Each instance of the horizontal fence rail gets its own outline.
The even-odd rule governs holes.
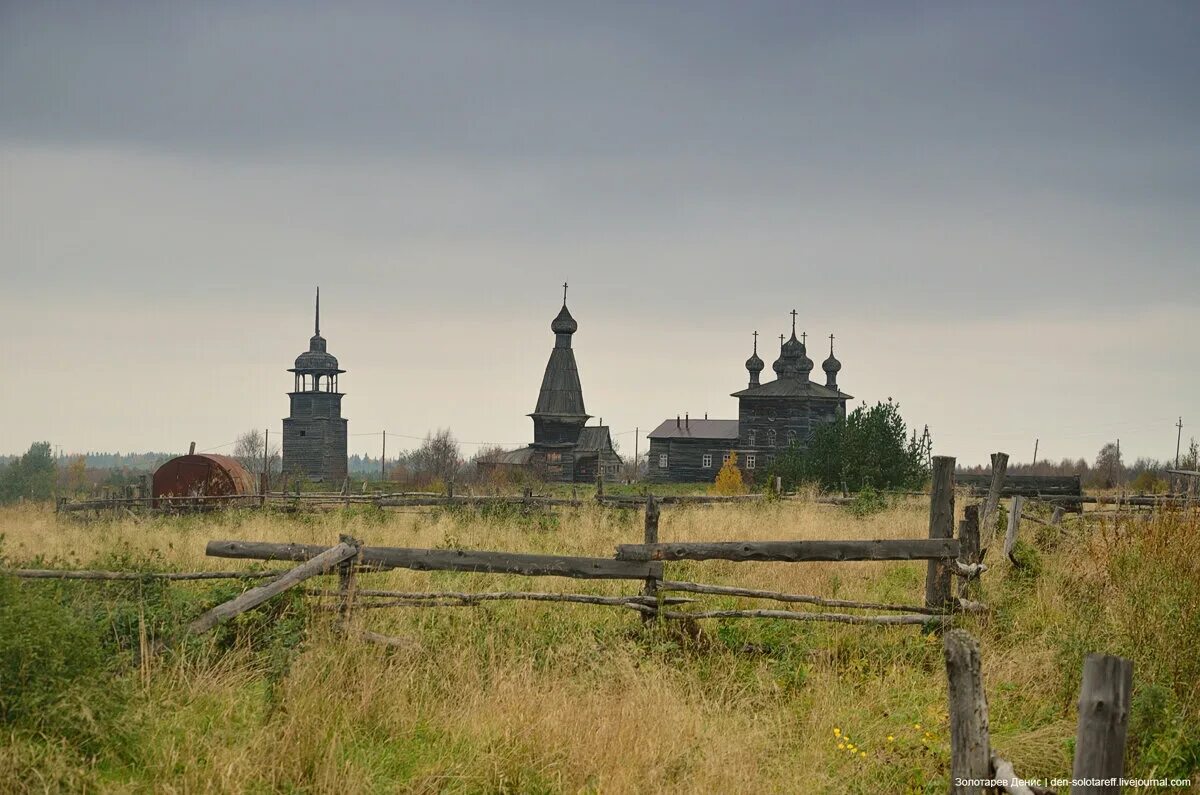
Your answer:
[[[381,570],[399,568],[432,571],[436,570],[538,576],[559,576],[586,579],[645,579],[649,577],[661,577],[661,566],[653,563],[598,558],[494,551],[375,547],[362,547],[357,563],[363,568]],[[209,541],[205,553],[212,557],[300,561],[308,560],[324,552],[328,547],[319,545],[232,541]]]
[[[949,560],[959,557],[959,540],[951,538],[921,539],[849,540],[730,542],[701,542],[617,545],[617,560],[628,561],[726,560],[734,561],[819,562],[909,560]]]

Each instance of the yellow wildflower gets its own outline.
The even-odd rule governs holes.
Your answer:
[[[863,758],[864,758],[868,755],[864,752],[860,752],[860,756]]]
[[[840,750],[844,750],[847,746],[843,743],[839,743],[837,747]]]
[[[840,736],[841,732],[840,728],[834,726],[833,731],[834,736]]]
[[[892,735],[888,735],[887,737],[887,741],[889,742],[893,742],[894,740],[894,736]]]
[[[914,724],[914,729],[919,730],[921,730],[921,724],[917,723]]]

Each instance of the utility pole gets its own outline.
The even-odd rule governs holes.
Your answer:
[[[639,459],[640,426],[635,426],[635,446],[634,469],[633,474],[635,480],[638,475],[640,466]],[[1178,458],[1178,452],[1177,454],[1177,460]]]
[[[381,483],[386,481],[386,429],[382,433],[382,442],[381,465]]]
[[[1040,439],[1035,438],[1035,445],[1033,457],[1033,463],[1035,467],[1037,463],[1038,447]]]
[[[262,479],[261,489],[264,495],[269,489],[269,456],[268,452],[269,446],[269,427],[264,432],[263,460],[264,464]]]
[[[1175,468],[1179,470],[1180,462],[1180,448],[1182,428],[1183,426],[1182,421],[1182,417],[1180,416],[1177,423],[1177,446],[1175,460]]]

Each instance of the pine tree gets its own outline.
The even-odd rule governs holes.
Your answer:
[[[737,465],[737,454],[731,451],[720,470],[717,474],[713,485],[709,489],[710,493],[721,495],[735,495],[747,493],[747,489],[740,470]]]

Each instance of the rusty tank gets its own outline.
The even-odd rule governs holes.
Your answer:
[[[211,454],[188,454],[171,459],[159,467],[153,475],[152,494],[156,506],[176,500],[187,497],[232,497],[256,494],[256,479],[237,459],[227,456]],[[187,501],[204,504],[220,504],[224,499]]]

